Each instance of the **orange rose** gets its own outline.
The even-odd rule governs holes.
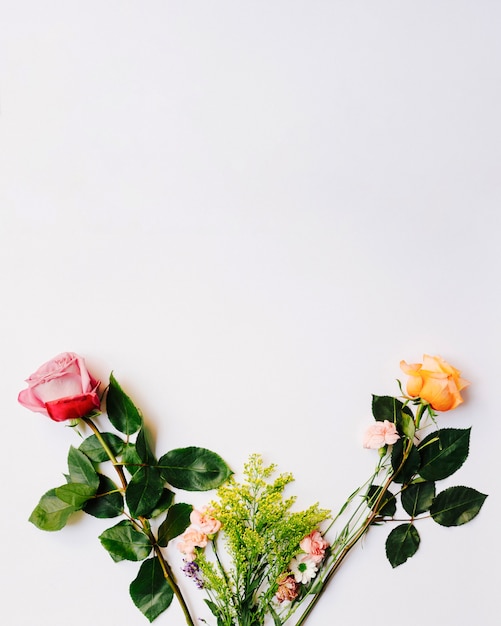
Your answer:
[[[460,377],[461,372],[450,365],[439,356],[423,355],[423,364],[408,364],[404,361],[400,361],[400,367],[409,377],[407,384],[407,392],[409,396],[421,398],[430,404],[433,409],[444,412],[455,408],[464,401],[459,392],[471,383]]]

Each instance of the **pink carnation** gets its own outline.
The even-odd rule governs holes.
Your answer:
[[[196,558],[195,547],[205,548],[208,542],[208,538],[206,534],[190,526],[181,537],[177,545],[179,551],[183,553],[188,560],[192,561]]]
[[[400,437],[394,423],[387,420],[382,421],[384,422],[378,421],[368,428],[364,437],[363,446],[370,449],[378,449],[386,445],[393,445]]]
[[[302,539],[299,545],[302,550],[308,554],[311,560],[318,564],[324,559],[325,551],[329,545],[318,530],[314,530],[309,535]]]
[[[292,575],[284,574],[278,581],[278,588],[276,594],[276,598],[279,603],[286,602],[291,602],[298,596],[299,592],[299,584]]]
[[[218,532],[221,527],[221,522],[211,515],[212,509],[208,507],[205,507],[201,510],[194,509],[191,513],[190,518],[191,523],[199,529],[199,530],[207,535],[212,535]]]

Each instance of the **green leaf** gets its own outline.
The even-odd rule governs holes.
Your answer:
[[[416,428],[414,417],[411,410],[406,406],[401,412],[399,417],[397,417],[397,430],[401,433],[408,439],[411,441],[414,439]]]
[[[77,510],[81,509],[88,500],[94,496],[96,489],[86,484],[78,483],[69,483],[56,488],[55,491],[56,496],[61,500],[72,506]]]
[[[479,512],[487,496],[472,488],[461,486],[455,486],[447,489],[440,493],[436,496],[430,509],[430,513],[435,522],[445,527],[458,526],[467,523],[475,517]]]
[[[136,451],[136,447],[134,443],[127,443],[124,447],[121,459],[124,466],[132,477],[135,473],[139,470],[143,464],[141,459]]]
[[[38,504],[31,514],[29,521],[34,524],[37,528],[47,531],[56,531],[61,529],[65,526],[70,515],[78,509],[57,497],[56,493],[56,489],[51,489],[42,496]]]
[[[133,601],[136,606],[144,615],[151,622],[170,606],[173,598],[173,591],[165,579],[159,559],[155,557],[145,561],[141,566],[137,578],[130,584],[130,594]]]
[[[100,474],[99,476],[100,482],[97,492],[94,497],[88,500],[83,509],[87,513],[97,518],[112,518],[122,514],[124,509],[124,504],[123,497],[119,489],[113,481],[107,476]]]
[[[136,529],[130,520],[123,520],[116,525],[104,531],[99,537],[104,548],[108,551],[115,562],[123,560],[140,561],[148,557],[151,551],[152,547],[147,536]]]
[[[139,469],[133,476],[126,489],[126,502],[132,517],[149,516],[157,504],[163,491],[163,479],[158,469],[147,466]]]
[[[413,524],[409,523],[400,525],[393,529],[390,533],[386,541],[386,555],[392,566],[394,568],[402,564],[415,554],[418,549],[420,541],[419,534]]]
[[[282,626],[283,624],[282,620],[273,608],[271,604],[268,604],[268,609],[274,621],[275,626]]]
[[[426,480],[434,481],[443,479],[451,475],[461,467],[468,456],[470,435],[471,428],[465,429],[451,429],[441,429],[429,434],[421,443],[418,447],[421,457],[421,467],[419,471],[420,476]]]
[[[377,508],[377,514],[386,517],[392,517],[396,511],[396,500],[394,495],[390,491],[386,491],[381,500]],[[375,510],[374,508],[383,488],[381,486],[371,485],[366,496],[367,504],[371,510]]]
[[[169,508],[166,519],[162,523],[158,530],[158,544],[162,547],[166,547],[170,540],[182,534],[190,524],[190,515],[193,509],[192,505],[184,503],[178,503]]]
[[[435,497],[435,482],[423,482],[410,484],[402,492],[400,498],[405,511],[412,517],[428,511],[433,502],[433,498]]]
[[[413,414],[411,410],[395,397],[387,396],[378,396],[373,394],[372,399],[372,413],[377,422],[386,420],[394,423],[398,425],[398,421],[401,419],[402,411],[408,416],[413,417]]]
[[[140,412],[135,406],[130,398],[122,389],[112,374],[110,374],[110,382],[107,395],[106,406],[109,420],[117,430],[125,434],[130,435],[138,431],[142,424],[142,418]]]
[[[79,447],[79,450],[83,452],[90,460],[96,463],[104,462],[109,460],[108,456],[97,437],[93,434],[86,438]],[[120,454],[124,446],[124,441],[116,435],[112,433],[102,433],[101,435],[112,452],[116,456]]]
[[[397,475],[393,479],[395,483],[408,483],[420,468],[421,458],[417,448],[413,443],[405,463],[400,467],[403,460],[404,450],[404,446],[409,445],[406,440],[399,439],[392,447],[391,460],[392,466],[394,471],[400,468]]]
[[[404,509],[412,518],[430,509],[435,495],[435,482],[422,482],[408,485],[401,493],[401,502]]]
[[[150,517],[154,518],[158,516],[165,511],[171,507],[174,501],[174,494],[170,489],[164,488],[160,497],[155,507],[151,512]]]
[[[162,456],[159,461],[159,465],[163,478],[174,487],[190,491],[205,491],[219,487],[232,473],[227,465],[220,456],[213,452],[204,448],[188,447],[173,450]]]
[[[81,483],[89,486],[93,489],[94,493],[99,484],[99,477],[92,463],[86,455],[81,451],[71,446],[68,455],[68,463],[70,482],[73,483]]]
[[[223,618],[221,615],[221,611],[217,605],[213,602],[207,599],[204,599],[204,601],[210,610],[213,615],[217,618],[217,626],[224,626]],[[272,604],[268,605],[268,611],[269,609],[271,605]]]
[[[136,450],[139,457],[143,463],[150,465],[156,465],[157,461],[155,456],[152,451],[150,443],[148,439],[148,434],[143,425],[138,434],[136,441]]]

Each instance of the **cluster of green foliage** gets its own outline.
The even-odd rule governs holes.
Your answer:
[[[219,455],[204,448],[190,447],[171,450],[157,459],[152,449],[141,413],[111,374],[106,396],[106,413],[113,428],[124,436],[111,432],[100,432],[93,420],[100,412],[87,416],[77,421],[76,426],[85,423],[94,433],[84,439],[79,448],[71,447],[68,456],[68,472],[65,476],[67,483],[45,492],[30,517],[30,521],[42,530],[55,531],[63,528],[72,514],[82,511],[97,518],[125,518],[102,532],[99,539],[115,562],[125,560],[142,562],[137,576],[130,586],[130,594],[134,602],[150,622],[167,609],[176,595],[182,606],[188,624],[193,624],[186,605],[161,549],[186,529],[190,522],[189,517],[193,507],[185,503],[174,503],[175,495],[173,488],[189,491],[204,491],[218,488],[231,474],[231,470]],[[101,471],[102,463],[110,463],[116,472],[117,482]],[[155,536],[150,522],[153,518],[159,525]]]
[[[201,570],[205,589],[209,597],[207,603],[217,620],[218,626],[255,626],[263,624],[266,613],[275,614],[271,604],[278,587],[278,579],[287,569],[292,558],[300,552],[299,542],[329,516],[330,512],[321,508],[316,504],[303,511],[291,511],[295,497],[284,498],[284,490],[293,480],[292,474],[284,473],[272,478],[276,470],[275,465],[265,466],[260,455],[255,454],[250,457],[244,468],[245,482],[238,483],[233,476],[218,489],[218,500],[212,503],[214,517],[221,521],[223,540],[230,563],[224,566],[218,550],[219,535],[211,542],[216,559],[210,559],[207,550],[198,552],[196,561]]]
[[[400,565],[415,554],[420,544],[420,536],[414,522],[423,517],[431,517],[437,524],[448,527],[457,526],[467,523],[478,514],[487,496],[472,488],[464,486],[451,486],[437,493],[436,483],[451,476],[462,466],[469,455],[470,429],[450,428],[435,429],[419,441],[419,429],[428,417],[432,423],[436,423],[436,414],[430,406],[419,398],[413,402],[417,405],[416,415],[408,404],[389,396],[373,396],[372,408],[374,418],[378,421],[388,420],[394,422],[401,437],[391,448],[391,466],[390,475],[392,488],[372,484],[367,494],[367,503],[375,512],[374,522],[393,521],[397,512],[398,502],[410,519],[392,529],[386,541],[386,555],[393,567]]]
[[[487,496],[472,488],[463,486],[448,487],[437,493],[436,483],[451,476],[464,464],[469,452],[470,429],[437,428],[423,437],[422,430],[436,424],[436,413],[429,404],[420,398],[404,398],[404,402],[395,397],[373,395],[372,412],[375,420],[393,422],[400,437],[394,445],[386,445],[379,449],[379,457],[374,473],[365,484],[354,491],[343,505],[326,532],[330,532],[342,518],[349,517],[331,543],[328,557],[322,564],[314,585],[310,590],[310,601],[295,624],[302,626],[311,615],[315,606],[349,553],[374,525],[397,524],[386,539],[386,555],[393,568],[406,562],[419,549],[420,537],[415,523],[422,518],[430,518],[440,525],[448,527],[461,525],[470,521],[478,514]],[[283,623],[295,612],[294,603]]]

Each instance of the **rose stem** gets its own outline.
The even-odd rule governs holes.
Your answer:
[[[296,626],[301,626],[305,622],[322,594],[325,590],[327,584],[332,578],[349,552],[368,529],[378,514],[378,508],[386,492],[406,461],[412,447],[412,442],[408,440],[408,446],[404,453],[402,460],[398,469],[391,474],[386,480],[380,493],[374,504],[370,514],[359,530],[342,551],[338,557],[325,578],[321,588],[309,605],[296,624]]]
[[[148,537],[161,566],[165,578],[180,604],[184,614],[186,621],[189,626],[195,626],[183,596],[172,574],[171,570],[162,553],[153,534],[150,529],[147,520],[143,517],[138,517],[144,532]],[[118,474],[124,491],[128,484],[123,469],[122,464],[118,461],[97,427],[89,417],[83,417],[82,419],[91,429],[102,446]]]
[[[117,472],[119,476],[124,491],[127,487],[127,481],[123,469],[122,464],[118,462],[118,461],[97,427],[91,419],[87,417],[83,417],[82,419],[89,427],[93,432],[103,448]]]

